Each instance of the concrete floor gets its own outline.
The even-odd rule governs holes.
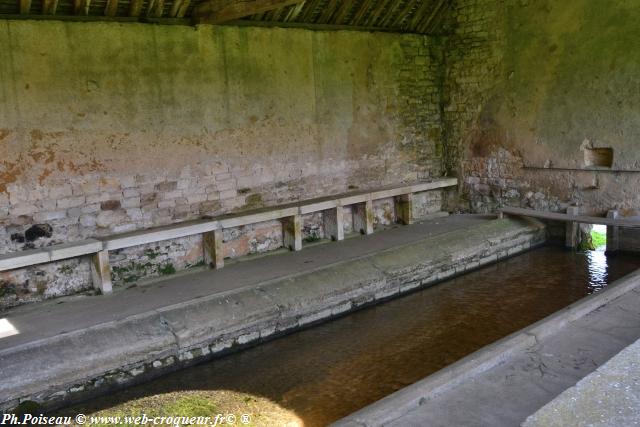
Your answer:
[[[635,426],[640,425],[640,340],[632,344],[595,371],[583,379],[575,386],[567,390],[526,420],[522,427],[562,427],[566,426],[581,427],[602,427]]]
[[[337,262],[355,259],[391,248],[403,246],[434,236],[461,229],[470,228],[489,221],[491,217],[468,215],[459,215],[417,223],[409,227],[399,226],[366,236],[357,236],[338,243],[316,244],[295,253],[286,252],[228,264],[224,269],[195,272],[187,275],[179,275],[144,286],[139,286],[116,290],[112,295],[100,296],[62,298],[15,308],[0,315],[18,330],[19,334],[0,338],[0,350],[42,339],[147,312],[211,295],[249,287],[261,283],[311,271]]]
[[[564,313],[558,313],[506,339],[500,344],[486,348],[441,371],[426,379],[380,401],[338,422],[342,426],[457,426],[519,426],[532,414],[640,338],[640,272],[635,272],[600,293],[575,304],[578,309],[567,309],[585,312],[568,320]],[[638,363],[640,352],[632,346],[625,354],[624,359],[635,376],[635,382],[624,390],[607,380],[620,377],[619,363],[612,363],[612,368],[605,368],[598,381],[587,381],[527,424],[528,427],[558,425],[594,425],[589,422],[575,424],[572,420],[592,419],[573,414],[577,400],[586,406],[590,404],[608,405],[610,409],[591,410],[595,417],[605,416],[638,399]],[[618,392],[617,398],[603,399],[612,387]],[[637,406],[634,410],[625,409],[627,416],[639,416]],[[595,425],[634,425],[625,423],[616,424],[604,422]]]

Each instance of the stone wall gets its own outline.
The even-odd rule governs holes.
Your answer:
[[[160,26],[139,24],[14,21],[0,21],[0,250],[0,254],[167,224],[213,215],[441,175],[440,75],[444,54],[441,41],[422,36],[358,32],[317,32],[300,29]],[[57,263],[0,274],[0,296],[14,303],[89,289],[87,260]],[[201,240],[195,237],[111,253],[116,285],[144,278],[202,264]],[[279,222],[225,231],[229,257],[278,248],[283,244]]]
[[[458,27],[447,42],[444,114],[444,125],[447,169],[460,175],[466,184],[462,187],[463,204],[474,211],[487,212],[503,205],[523,206],[546,210],[560,210],[569,205],[579,205],[585,213],[603,214],[609,209],[620,208],[626,216],[635,215],[640,207],[640,197],[636,190],[640,185],[640,162],[638,116],[640,101],[640,50],[635,48],[639,36],[640,3],[627,0],[616,2],[580,0],[570,2],[498,0],[457,0],[453,18]],[[594,170],[587,161],[592,148],[613,148],[613,162],[610,168],[604,167]]]

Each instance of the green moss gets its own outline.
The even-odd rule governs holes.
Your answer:
[[[314,231],[309,236],[304,239],[304,242],[309,243],[311,243],[316,242],[321,240],[320,236]]]
[[[159,267],[158,272],[162,275],[171,275],[176,273],[176,270],[172,263],[170,263],[163,266]]]
[[[161,254],[151,249],[147,249],[144,253],[148,258],[152,260],[156,258]]]
[[[196,268],[205,266],[206,264],[204,260],[200,260],[200,261],[194,264],[188,266],[187,268]]]
[[[264,205],[262,197],[260,194],[252,194],[248,196],[247,197],[245,203],[245,208],[256,208],[261,207]]]
[[[27,414],[37,415],[43,412],[42,406],[38,403],[33,401],[28,400],[20,403],[12,412],[18,417],[22,417]]]
[[[581,237],[581,240],[578,249],[580,251],[591,251],[596,249],[593,242],[592,238],[590,234],[583,233]]]
[[[59,267],[58,271],[63,274],[68,275],[70,275],[73,271],[74,270],[72,266],[68,265],[64,265],[60,267]]]
[[[17,293],[15,286],[15,285],[8,283],[9,282],[0,281],[0,298],[8,296],[16,295]]]
[[[176,416],[191,417],[205,417],[218,412],[214,404],[209,400],[203,397],[197,396],[187,396],[177,399],[176,401],[171,403],[166,406],[166,413]]]

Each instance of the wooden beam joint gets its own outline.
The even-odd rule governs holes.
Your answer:
[[[196,23],[215,24],[219,24],[248,16],[266,12],[272,10],[303,2],[305,0],[226,0],[222,1],[210,0],[205,2],[198,4],[193,11],[193,18]]]

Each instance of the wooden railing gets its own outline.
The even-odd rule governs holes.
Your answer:
[[[397,218],[404,224],[411,224],[414,220],[412,216],[414,194],[458,185],[456,178],[445,178],[427,182],[421,182],[399,186],[387,187],[365,192],[353,192],[239,213],[207,218],[100,238],[0,255],[0,271],[11,270],[66,259],[89,255],[92,256],[92,280],[95,287],[105,293],[112,292],[111,271],[109,260],[109,251],[195,235],[203,234],[203,241],[205,262],[215,268],[222,268],[224,264],[224,256],[222,234],[223,229],[280,219],[283,223],[284,245],[294,251],[302,250],[302,215],[317,212],[323,212],[325,233],[335,241],[344,240],[343,213],[342,206],[353,206],[354,229],[364,234],[373,234],[373,200],[395,197]]]

